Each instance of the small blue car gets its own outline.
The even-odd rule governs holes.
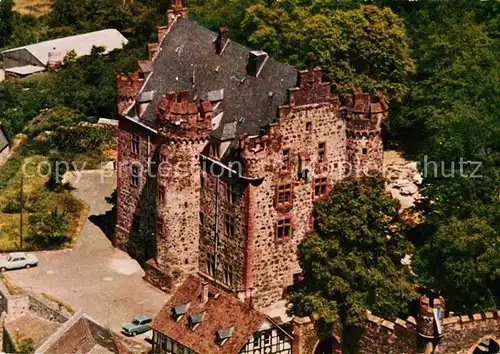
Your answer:
[[[138,334],[144,333],[150,330],[152,329],[150,328],[148,324],[152,321],[152,317],[149,315],[139,315],[134,317],[132,322],[131,323],[127,323],[122,326],[122,333],[128,336],[134,336]]]

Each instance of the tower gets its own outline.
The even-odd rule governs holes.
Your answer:
[[[157,265],[171,281],[175,282],[190,273],[194,273],[198,270],[199,252],[199,228],[200,190],[202,186],[200,171],[200,159],[199,155],[208,142],[211,130],[212,112],[212,104],[207,101],[201,101],[198,105],[190,101],[188,90],[181,90],[178,98],[176,92],[168,92],[163,98],[158,106],[156,113],[157,119],[156,123],[159,139],[157,147],[158,157],[156,211],[157,209],[156,260]]]
[[[381,134],[382,124],[385,112],[382,101],[372,102],[370,95],[363,93],[356,93],[355,95],[348,98],[345,113],[347,142],[346,140],[347,162],[346,176],[353,175],[357,176],[366,175],[373,171],[382,171],[383,163],[383,143]]]

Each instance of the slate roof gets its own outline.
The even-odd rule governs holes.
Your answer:
[[[61,53],[63,58],[66,53],[74,50],[78,56],[89,55],[93,46],[104,46],[107,52],[117,49],[128,43],[128,41],[117,29],[105,29],[98,31],[41,42],[4,51],[1,53],[3,54],[24,49],[31,53],[42,65],[46,65],[48,61],[48,53],[56,47],[56,51]]]
[[[156,108],[165,92],[172,90],[178,92],[182,89],[190,89],[190,98],[197,101],[201,98],[206,99],[210,91],[213,96],[224,96],[213,116],[224,111],[221,125],[232,122],[239,121],[236,133],[240,134],[244,132],[253,135],[258,134],[261,127],[265,126],[277,118],[278,107],[286,102],[286,95],[289,88],[296,86],[298,71],[269,57],[258,77],[248,76],[246,69],[251,49],[230,41],[221,56],[216,53],[214,42],[218,34],[186,18],[178,18],[160,45],[159,53],[153,63],[153,73],[144,86],[143,91],[155,91],[154,99],[149,105],[140,120],[151,127],[155,127],[155,118]]]
[[[236,298],[224,293],[209,284],[209,300],[205,305],[201,302],[202,286],[202,280],[196,276],[190,275],[175,292],[167,303],[154,319],[151,326],[155,330],[167,336],[173,340],[201,354],[233,354],[238,352],[253,334],[268,317],[255,310],[246,306]],[[172,315],[173,307],[190,303],[187,313],[177,322]],[[202,312],[202,320],[193,331],[189,321],[190,316],[199,317]],[[228,340],[222,345],[217,344],[217,340],[221,334]]]

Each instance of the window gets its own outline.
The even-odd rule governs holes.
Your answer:
[[[200,221],[200,225],[203,226],[204,224],[204,215],[201,211],[199,214]]]
[[[219,144],[216,142],[212,142],[210,146],[210,150],[209,152],[210,156],[218,159],[219,157]]]
[[[278,186],[277,191],[277,205],[279,206],[281,205],[290,204],[292,199],[291,186],[291,184],[286,184]]]
[[[161,218],[157,218],[156,228],[157,230],[157,235],[162,236],[164,235],[164,224],[162,219]]]
[[[207,253],[207,275],[208,273],[211,277],[215,277],[215,256],[210,253]]]
[[[140,138],[139,134],[134,133],[132,136],[132,144],[131,149],[132,147],[132,153],[137,154],[139,154],[140,150]]]
[[[162,153],[159,154],[159,159],[160,163],[165,163],[167,161],[167,157],[166,154]]]
[[[362,154],[365,155],[367,154],[368,150],[366,146],[363,146],[362,149]]]
[[[326,195],[327,191],[327,178],[325,177],[321,177],[323,178],[316,178],[314,182],[314,197],[322,197]]]
[[[324,142],[318,144],[318,162],[321,163],[325,162],[326,160],[326,143]]]
[[[291,236],[291,220],[290,218],[286,218],[278,221],[277,226],[277,237],[278,239],[282,239],[287,238]]]
[[[157,194],[157,198],[159,203],[164,203],[165,199],[165,187],[159,184]]]
[[[310,133],[312,130],[312,122],[308,121],[309,122],[306,122],[305,128],[307,133]]]
[[[223,282],[227,285],[231,286],[233,282],[233,270],[232,266],[227,263],[225,265],[224,263],[223,276]]]
[[[205,185],[205,179],[203,175],[201,175],[200,178],[200,184],[202,189],[204,189]]]
[[[131,182],[133,186],[138,187],[139,185],[139,167],[135,165],[133,165],[131,169]]]
[[[229,203],[233,203],[236,198],[236,191],[235,193],[236,188],[232,185],[228,184],[226,186],[226,198]]]
[[[271,335],[269,333],[265,333],[264,336],[264,346],[269,346],[271,343]]]
[[[234,221],[233,217],[227,214],[226,213],[225,220],[225,235],[228,237],[233,237],[234,235]]]
[[[290,167],[290,150],[288,149],[284,149],[282,152],[282,165],[281,167],[282,171],[288,171]]]

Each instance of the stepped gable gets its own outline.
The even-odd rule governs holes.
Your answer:
[[[214,116],[223,111],[221,125],[237,122],[236,134],[246,133],[253,135],[259,134],[259,128],[267,125],[277,118],[278,106],[285,104],[287,90],[297,84],[297,70],[268,57],[262,52],[256,52],[225,38],[224,47],[218,49],[217,42],[219,35],[186,18],[177,18],[160,45],[157,55],[153,62],[153,72],[144,87],[142,92],[155,91],[152,101],[140,118],[142,122],[154,128],[156,119],[156,110],[165,92],[172,91],[178,92],[182,89],[189,89],[191,101],[197,102],[201,99],[209,99],[209,93],[215,94],[211,99],[214,106]],[[250,67],[252,63],[260,68],[257,74],[251,72]],[[254,54],[255,61],[248,60]],[[221,35],[228,34],[222,30]]]

